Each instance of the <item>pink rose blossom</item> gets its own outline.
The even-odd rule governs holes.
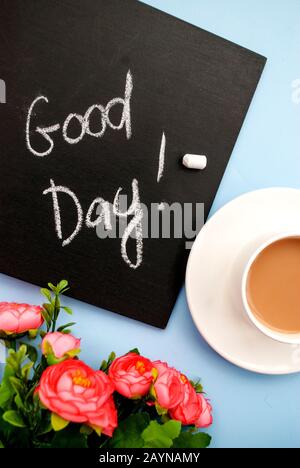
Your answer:
[[[194,425],[200,417],[202,413],[202,401],[197,397],[199,396],[191,384],[185,376],[182,376],[182,380],[186,380],[183,387],[184,391],[184,397],[182,402],[176,407],[170,411],[171,418],[180,421],[184,425]]]
[[[114,391],[114,386],[107,375],[101,371],[95,371],[80,360],[69,359],[57,364],[53,365],[47,368],[42,374],[39,385],[36,390],[42,403],[51,411],[57,414],[65,420],[77,423],[84,423],[91,426],[96,427],[108,436],[112,436],[114,430],[117,426],[117,415],[112,395]]]
[[[198,398],[201,403],[201,413],[199,417],[195,422],[195,426],[199,428],[203,428],[207,427],[212,424],[213,420],[212,415],[212,407],[207,399],[201,394],[197,394]]]
[[[128,353],[128,354],[114,360],[109,369],[109,377],[113,382],[118,393],[128,398],[138,398],[144,396],[149,392],[151,384],[153,380],[152,369],[153,371],[153,365],[151,361],[135,353]]]
[[[182,376],[176,369],[169,367],[166,363],[159,361],[155,361],[153,364],[156,369],[158,374],[156,380],[154,384],[154,389],[156,401],[161,408],[170,410],[176,407],[183,401],[184,393],[184,384]]]
[[[43,355],[48,355],[47,348],[48,343],[51,347],[55,358],[61,358],[69,352],[80,349],[80,344],[81,340],[76,338],[70,334],[66,334],[58,332],[54,332],[52,333],[48,333],[43,339],[41,346]]]
[[[112,437],[114,431],[118,424],[117,410],[116,410],[113,398],[114,397],[110,397],[107,401],[97,413],[97,427],[102,428],[102,433],[110,437]]]
[[[36,306],[32,305],[3,302],[0,305],[0,330],[9,333],[14,334],[18,334],[37,329],[43,324],[42,309],[40,306]]]

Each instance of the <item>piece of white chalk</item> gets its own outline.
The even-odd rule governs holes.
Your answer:
[[[183,157],[183,161],[182,161],[184,166],[190,169],[194,169],[203,170],[207,165],[207,157],[204,155],[187,154]]]

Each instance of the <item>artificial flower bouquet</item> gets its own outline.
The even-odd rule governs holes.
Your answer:
[[[8,349],[0,387],[0,447],[15,448],[169,448],[204,448],[210,444],[210,436],[198,429],[211,425],[211,405],[203,394],[201,385],[191,381],[177,370],[160,361],[152,361],[140,355],[136,348],[118,359],[113,352],[95,371],[78,358],[80,351],[80,340],[70,333],[74,322],[57,327],[58,316],[62,310],[71,315],[71,309],[61,305],[60,295],[68,289],[68,282],[63,280],[56,286],[50,283],[41,291],[48,301],[42,307],[12,303],[0,303],[0,337]]]

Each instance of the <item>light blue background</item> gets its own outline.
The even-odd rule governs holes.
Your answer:
[[[300,0],[147,0],[149,4],[267,56],[268,60],[265,70],[215,201],[213,211],[240,194],[255,189],[272,186],[287,186],[300,188],[300,105],[292,102],[292,81],[300,77]],[[184,289],[179,297],[167,329],[163,331],[67,298],[64,302],[74,308],[77,325],[73,331],[82,338],[82,358],[95,367],[113,348],[119,355],[136,346],[149,358],[159,358],[167,361],[192,377],[200,376],[214,407],[214,424],[209,431],[213,438],[213,447],[300,447],[300,374],[288,376],[261,376],[242,370],[228,363],[211,350],[198,333],[190,319]],[[40,297],[38,288],[0,274],[0,300],[40,303]]]

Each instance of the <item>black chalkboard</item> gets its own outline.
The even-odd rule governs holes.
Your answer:
[[[102,212],[108,230],[110,207],[119,188],[132,200],[132,185],[135,189],[135,202],[139,200],[149,208],[151,204],[194,203],[204,203],[207,216],[265,63],[265,58],[239,46],[133,0],[1,0],[0,24],[1,36],[0,74],[6,85],[6,104],[0,104],[0,272],[40,285],[66,278],[71,282],[73,297],[162,328],[166,326],[184,276],[187,253],[184,238],[147,238],[143,240],[143,251],[135,239],[129,239],[121,256],[121,239],[98,238],[93,223]],[[185,153],[205,154],[208,158],[208,167],[203,171],[192,171],[182,167],[181,160]],[[163,175],[158,183],[159,155],[165,135],[165,163]],[[135,204],[127,222],[134,220],[134,234],[139,227],[139,205]],[[88,228],[86,218],[91,202],[98,197],[102,198],[91,207]],[[139,248],[140,264],[136,264],[136,244]],[[54,222],[54,211],[58,206],[60,217]],[[79,233],[69,239],[78,223]],[[76,196],[77,206],[66,188]]]

